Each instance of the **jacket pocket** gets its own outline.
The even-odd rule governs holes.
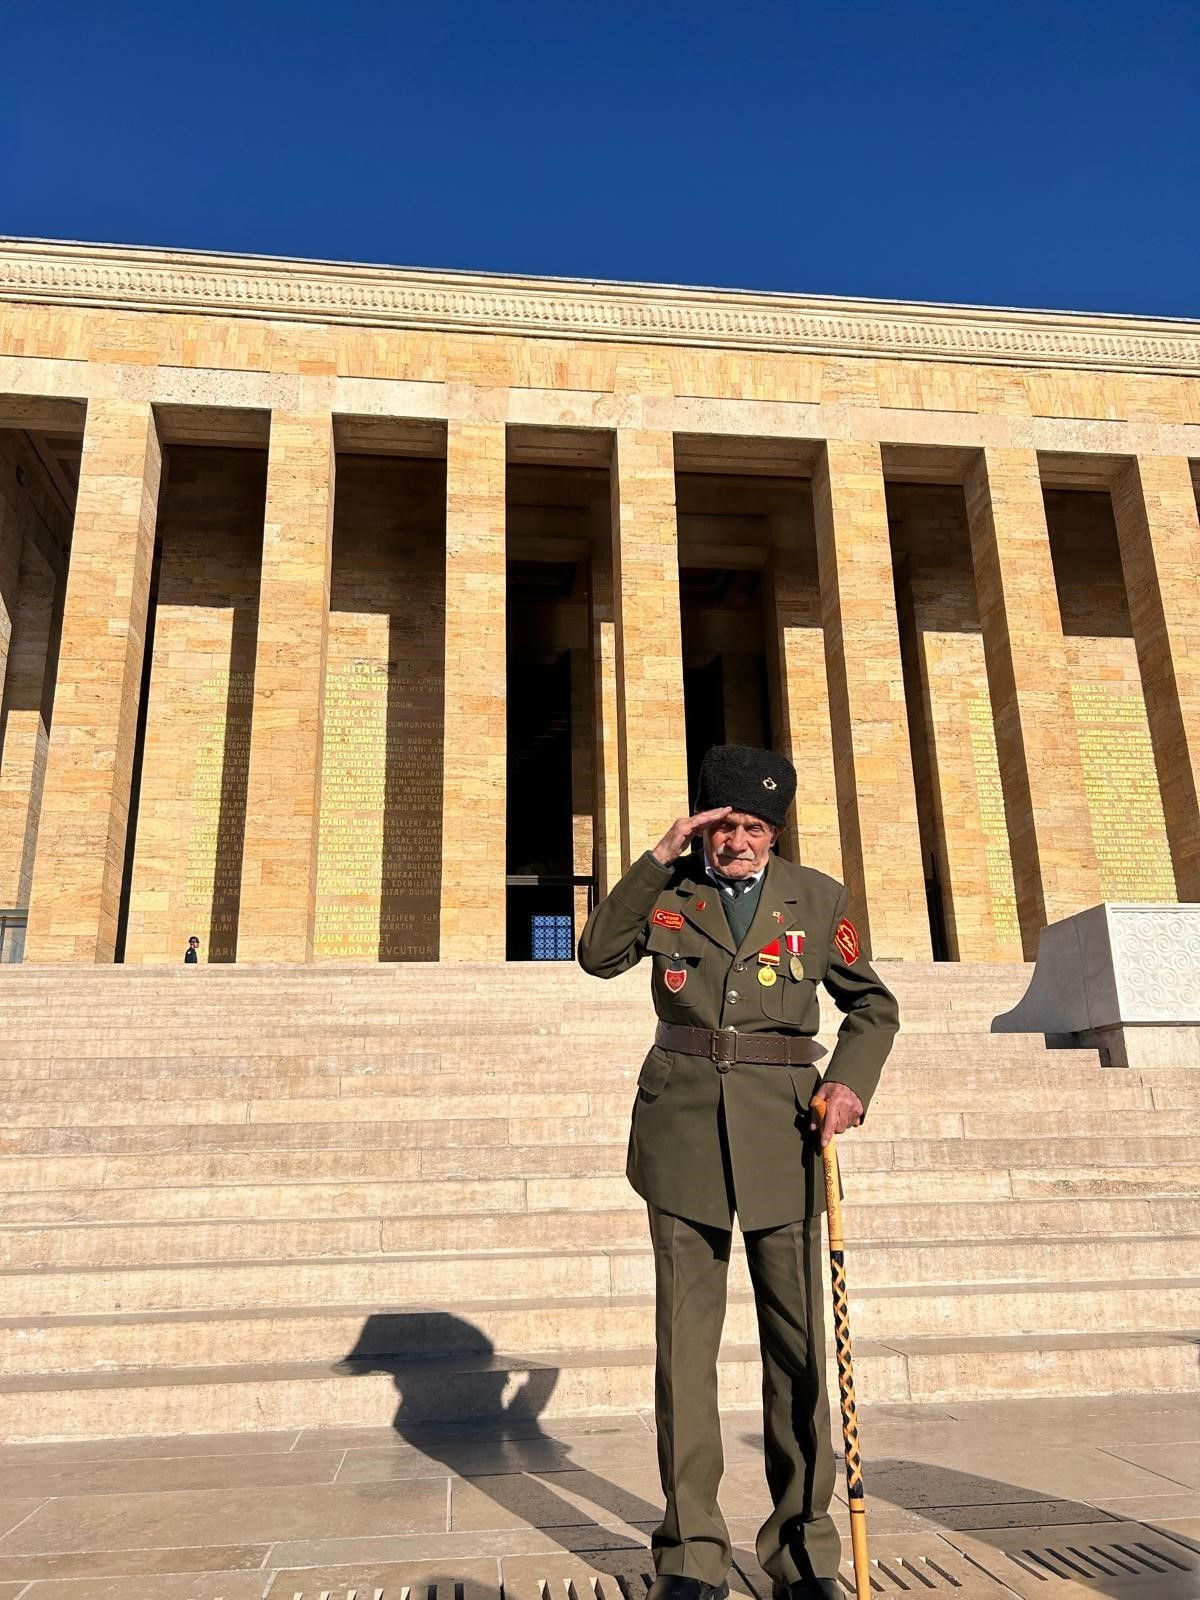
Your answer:
[[[653,1099],[663,1091],[671,1075],[673,1067],[673,1059],[668,1052],[656,1045],[651,1047],[644,1060],[637,1082],[640,1093],[646,1097]]]
[[[707,942],[701,934],[686,926],[677,930],[657,926],[652,928],[646,945],[654,960],[654,998],[660,1013],[676,1008],[691,1008],[701,999],[699,976]]]
[[[821,1080],[820,1072],[815,1066],[795,1066],[788,1069],[793,1086],[798,1111],[803,1114],[805,1127],[810,1113],[810,1103]]]
[[[819,1022],[815,984],[807,978],[798,982],[787,976],[779,975],[775,983],[761,990],[761,1004],[765,1015],[775,1021],[787,1026],[815,1032]]]

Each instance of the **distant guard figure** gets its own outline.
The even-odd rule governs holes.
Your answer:
[[[611,979],[651,954],[658,1032],[639,1074],[629,1147],[628,1178],[648,1205],[656,1278],[656,1422],[665,1516],[651,1540],[657,1576],[647,1600],[723,1600],[733,1553],[717,1498],[723,1463],[716,1381],[734,1215],[742,1230],[756,1306],[763,1372],[766,1475],[774,1509],[757,1537],[758,1559],[773,1581],[775,1600],[828,1600],[839,1595],[840,1540],[829,1510],[836,1476],[827,1396],[819,1213],[824,1209],[820,1143],[862,1121],[898,1026],[897,1003],[870,966],[839,882],[771,853],[796,791],[796,771],[785,758],[767,751],[726,744],[708,751],[701,768],[695,815],[677,820],[655,847],[640,857],[588,919],[579,943],[579,963],[592,975]],[[821,1134],[809,1107],[818,1086],[818,982],[846,1015],[822,1082],[827,1111]]]
[[[198,964],[198,955],[199,941],[198,937],[193,935],[189,939],[187,948],[185,952],[184,959],[184,964]]]

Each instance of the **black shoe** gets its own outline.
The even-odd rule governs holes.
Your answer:
[[[788,1584],[774,1583],[772,1591],[772,1600],[845,1600],[842,1591],[835,1578],[815,1577],[811,1579],[802,1579]]]
[[[729,1586],[726,1580],[716,1586],[695,1578],[673,1574],[663,1574],[656,1577],[647,1594],[647,1600],[728,1600]]]

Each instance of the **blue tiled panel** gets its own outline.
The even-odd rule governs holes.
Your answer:
[[[572,919],[569,915],[533,915],[532,920],[532,960],[571,960],[573,956]]]

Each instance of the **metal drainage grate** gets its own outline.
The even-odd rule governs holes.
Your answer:
[[[1125,1527],[1105,1542],[1079,1536],[1078,1532],[1054,1545],[1025,1545],[1010,1537],[1002,1548],[972,1539],[969,1554],[946,1544],[932,1553],[903,1536],[871,1562],[871,1590],[882,1599],[939,1600],[1033,1600],[1100,1600],[1101,1596],[1144,1595],[1149,1585],[1163,1582],[1163,1600],[1200,1596],[1200,1547],[1144,1527]],[[616,1572],[600,1572],[580,1558],[550,1567],[537,1557],[505,1558],[503,1583],[478,1576],[459,1581],[439,1576],[432,1582],[414,1571],[394,1577],[382,1570],[366,1582],[340,1581],[331,1586],[332,1572],[294,1589],[295,1571],[269,1586],[271,1600],[644,1600],[654,1575],[648,1558],[615,1559]],[[756,1570],[752,1575],[736,1565],[730,1573],[731,1600],[771,1600],[771,1584]],[[852,1566],[844,1564],[838,1580],[847,1600],[853,1600],[855,1588]],[[220,1587],[213,1590],[212,1600],[224,1600]]]
[[[1080,1541],[1067,1544],[1034,1548],[1008,1549],[1007,1559],[1029,1576],[1044,1581],[1095,1582],[1098,1578],[1145,1582],[1157,1578],[1170,1578],[1200,1571],[1200,1561],[1186,1546],[1154,1537],[1125,1539],[1107,1544]]]
[[[880,1594],[901,1593],[923,1594],[936,1590],[961,1590],[964,1586],[963,1582],[952,1570],[949,1562],[923,1557],[894,1556],[871,1560],[871,1590]],[[857,1591],[852,1567],[843,1566],[838,1575],[840,1584],[848,1595],[854,1596]]]

